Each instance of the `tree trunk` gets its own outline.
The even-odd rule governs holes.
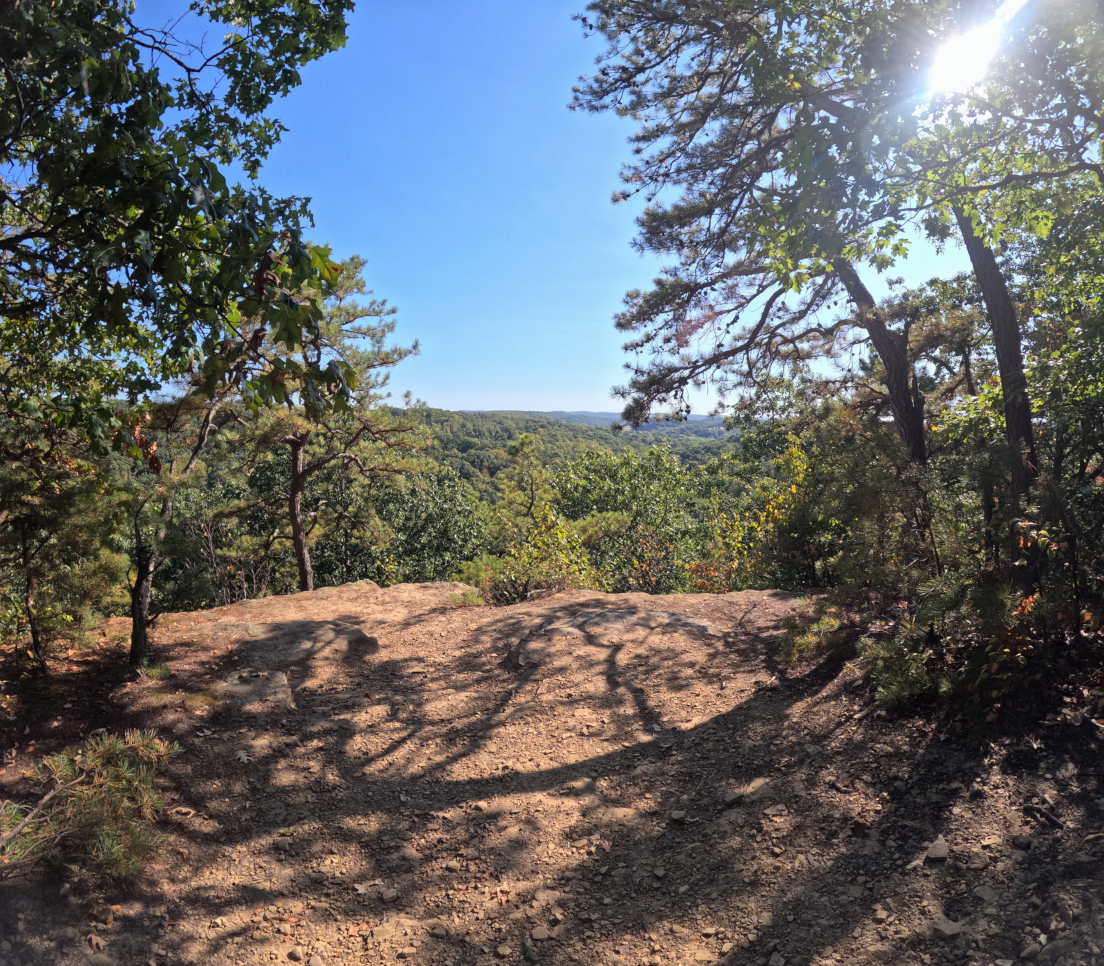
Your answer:
[[[1011,449],[1011,478],[1013,494],[1018,501],[1028,494],[1038,472],[1038,461],[1034,442],[1030,400],[1024,368],[1019,320],[1004,279],[992,250],[976,232],[970,217],[957,205],[954,212],[982,294],[991,326],[1003,393],[1007,440]]]
[[[304,468],[304,452],[310,433],[305,433],[291,438],[289,444],[292,454],[292,469],[290,481],[288,506],[294,551],[299,572],[299,581],[300,591],[313,591],[313,573],[306,532],[303,524],[302,511],[302,497],[306,479]]]
[[[36,613],[34,599],[37,586],[37,579],[31,571],[32,555],[30,551],[25,530],[21,529],[21,547],[25,578],[24,599],[24,604],[31,640],[31,648],[32,662],[36,670],[41,673],[45,673],[48,669],[40,630]]]
[[[129,664],[134,667],[141,666],[148,658],[150,649],[148,632],[153,581],[159,563],[158,550],[166,535],[168,524],[172,518],[175,494],[171,490],[162,501],[159,515],[161,522],[153,545],[143,544],[140,526],[140,509],[135,518],[135,537],[138,550],[137,571],[134,584],[131,590],[131,609],[132,625]],[[215,400],[205,413],[197,438],[183,472],[186,476],[194,470],[210,438],[213,428],[213,420],[222,404],[222,400]],[[177,465],[175,459],[171,465],[171,472],[175,473]]]
[[[911,365],[908,357],[907,340],[889,330],[877,308],[875,300],[848,260],[840,258],[834,261],[833,265],[850,297],[863,314],[863,323],[884,366],[886,375],[886,386],[897,431],[910,460],[921,465],[926,464],[926,441],[924,427],[924,399],[911,375]]]
[[[153,547],[141,543],[138,548],[135,580],[131,592],[131,608],[132,626],[129,662],[132,667],[141,667],[147,660],[150,652],[148,631],[150,606],[153,582],[157,566],[157,555]]]

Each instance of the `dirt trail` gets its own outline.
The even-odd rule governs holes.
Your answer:
[[[379,589],[368,582],[160,619],[154,640],[171,678],[94,678],[114,650],[73,660],[52,685],[71,705],[58,717],[57,704],[4,723],[3,740],[17,755],[0,778],[0,795],[15,797],[31,757],[99,727],[155,726],[185,746],[167,781],[167,857],[136,892],[92,895],[81,884],[59,897],[56,883],[0,884],[0,966],[153,964],[370,963],[405,958],[424,964],[510,962],[651,964],[720,962],[769,966],[863,962],[1008,964],[1023,958],[1101,966],[1102,808],[1097,744],[1060,735],[1048,746],[995,747],[986,757],[924,722],[878,721],[833,661],[793,674],[777,666],[773,649],[782,619],[806,604],[776,591],[661,597],[573,592],[508,608],[452,608],[447,583]]]

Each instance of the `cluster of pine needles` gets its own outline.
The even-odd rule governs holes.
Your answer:
[[[123,735],[103,733],[45,758],[36,768],[35,777],[48,789],[38,802],[28,807],[9,801],[0,802],[0,876],[9,876],[48,866],[69,875],[84,871],[113,878],[130,878],[139,875],[162,848],[162,837],[153,825],[162,805],[157,789],[157,774],[181,748],[158,737],[154,731],[130,730]]]

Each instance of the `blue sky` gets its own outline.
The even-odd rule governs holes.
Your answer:
[[[621,340],[611,321],[627,288],[647,286],[659,263],[630,249],[636,207],[610,203],[620,164],[629,158],[630,121],[568,111],[572,84],[593,65],[600,39],[587,40],[571,16],[586,5],[577,0],[360,0],[351,19],[347,46],[304,70],[303,85],[273,110],[289,129],[261,175],[261,182],[276,193],[310,195],[317,226],[312,240],[329,243],[337,256],[364,255],[369,287],[399,309],[397,336],[421,342],[421,355],[403,362],[391,375],[394,394],[409,390],[432,405],[452,409],[619,410],[608,390],[623,379]],[[937,259],[928,251],[902,274],[919,278],[959,271],[966,263],[958,251]],[[140,13],[171,9],[163,0],[139,0]]]

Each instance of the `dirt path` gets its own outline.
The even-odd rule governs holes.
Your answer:
[[[448,584],[379,588],[367,583],[161,619],[155,640],[172,676],[126,682],[107,666],[119,657],[109,629],[100,652],[75,655],[51,684],[49,705],[25,698],[1,734],[14,757],[0,775],[0,796],[25,796],[24,768],[38,755],[99,727],[155,726],[185,747],[168,780],[164,827],[172,847],[137,892],[93,893],[80,883],[60,897],[57,883],[0,883],[0,966],[154,964],[376,963],[405,957],[423,965],[510,962],[650,964],[719,962],[771,966],[864,962],[1010,964],[1017,960],[1102,966],[1104,849],[1098,741],[1057,722],[1045,746],[995,745],[986,756],[922,721],[878,721],[833,661],[789,675],[776,665],[772,646],[782,618],[804,606],[799,599],[773,592],[664,597],[570,593],[509,608],[453,608]]]

